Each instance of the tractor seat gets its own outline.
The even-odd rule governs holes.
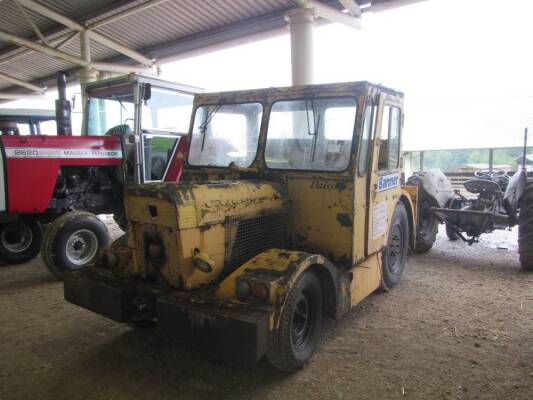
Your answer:
[[[501,190],[500,186],[496,183],[492,181],[484,179],[471,179],[473,180],[468,180],[464,182],[464,186],[467,191],[474,194],[486,194],[490,196],[502,191]]]

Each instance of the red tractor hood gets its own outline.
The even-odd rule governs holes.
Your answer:
[[[4,197],[3,211],[11,213],[42,213],[48,208],[56,183],[60,168],[67,166],[118,166],[122,164],[122,147],[121,138],[117,136],[46,136],[0,136],[0,142],[3,174],[3,181],[0,187],[0,196]]]

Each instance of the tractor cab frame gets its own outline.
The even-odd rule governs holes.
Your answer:
[[[86,135],[117,135],[123,137],[123,145],[125,169],[128,173],[125,179],[137,183],[151,182],[162,180],[168,166],[168,162],[176,143],[187,135],[192,105],[192,95],[201,92],[199,88],[135,74],[128,75],[84,84],[82,88],[84,113],[82,131]]]

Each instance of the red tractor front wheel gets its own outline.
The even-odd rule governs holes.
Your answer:
[[[89,265],[94,262],[100,249],[108,244],[109,240],[108,232],[104,223],[99,220],[97,216],[88,212],[80,211],[75,211],[64,214],[54,221],[47,229],[44,236],[41,252],[43,260],[51,273],[61,279],[62,279],[65,272],[80,269]]]

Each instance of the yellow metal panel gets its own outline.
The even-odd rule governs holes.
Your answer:
[[[351,285],[351,306],[353,307],[379,288],[382,279],[381,262],[381,253],[375,253],[369,257],[360,265],[352,269],[353,279]]]
[[[225,225],[227,217],[250,218],[262,216],[268,213],[285,210],[289,202],[284,189],[280,184],[255,181],[236,180],[232,182],[224,182],[189,184],[159,184],[155,186],[141,185],[126,195],[126,209],[132,223],[135,246],[135,264],[132,269],[146,276],[156,274],[158,270],[171,286],[191,289],[215,281],[220,275],[225,267],[226,233]],[[146,236],[155,235],[163,239],[165,250],[165,259],[161,266],[149,268],[144,243]],[[213,260],[214,267],[210,273],[203,272],[196,268],[192,259],[196,252],[204,253]]]
[[[304,250],[324,255],[335,262],[351,266],[354,208],[354,186],[352,181],[337,178],[325,177],[310,178],[290,177],[288,183],[288,189],[291,202],[291,235],[296,246]]]

